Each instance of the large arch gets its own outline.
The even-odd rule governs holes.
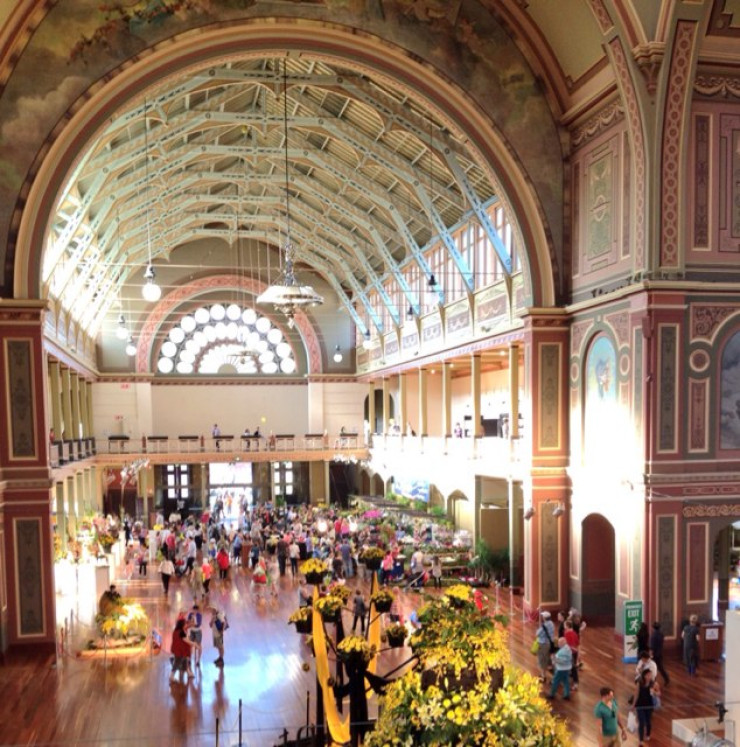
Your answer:
[[[13,283],[15,297],[34,298],[40,295],[40,270],[45,234],[58,192],[74,167],[82,148],[126,100],[142,95],[153,82],[230,57],[250,55],[306,53],[337,61],[394,81],[394,85],[424,98],[450,126],[463,133],[488,167],[492,182],[499,185],[510,206],[517,223],[529,271],[528,290],[533,306],[553,306],[559,291],[556,287],[558,262],[540,194],[511,143],[483,107],[459,86],[453,84],[439,68],[420,62],[405,50],[382,39],[331,24],[303,21],[300,25],[282,20],[248,22],[237,26],[212,27],[197,34],[184,34],[153,46],[134,63],[124,65],[73,103],[39,154],[22,191],[28,196],[18,203],[13,223],[18,226],[17,242],[11,232],[9,251],[15,247]]]

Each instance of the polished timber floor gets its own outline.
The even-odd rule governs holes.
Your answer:
[[[301,636],[285,622],[297,605],[297,584],[289,575],[282,578],[277,599],[267,602],[256,600],[250,595],[250,574],[240,568],[232,568],[230,581],[214,580],[209,601],[227,611],[230,626],[225,635],[225,667],[217,668],[212,661],[216,658],[208,628],[204,632],[203,665],[190,685],[169,684],[169,657],[166,652],[125,659],[81,659],[74,656],[90,633],[92,599],[84,588],[75,597],[58,597],[59,624],[69,627],[69,642],[61,658],[11,653],[0,668],[0,745],[239,745],[239,712],[241,704],[241,744],[250,747],[279,745],[284,727],[294,736],[297,729],[306,723],[308,695],[312,721],[315,702],[315,668]],[[581,686],[568,703],[559,698],[552,703],[555,711],[567,719],[575,745],[597,745],[596,726],[592,711],[602,684],[612,686],[621,705],[631,692],[633,665],[622,664],[621,650],[611,628],[589,627],[584,635]],[[672,684],[664,690],[664,708],[654,716],[652,747],[683,744],[670,736],[672,719],[714,715],[714,703],[723,698],[723,664],[706,662],[691,680],[683,671],[673,643],[669,643],[666,658]],[[169,647],[169,634],[179,611],[189,608],[193,600],[185,580],[174,580],[166,598],[157,575],[150,570],[148,578],[116,579],[122,595],[141,601]],[[520,599],[501,590],[499,601],[501,610],[510,614],[511,646],[514,661],[534,673],[535,663],[529,649],[536,625],[522,616]],[[383,652],[379,673],[387,672],[403,662],[409,649]],[[421,602],[420,595],[411,591],[402,593],[407,614]],[[488,591],[491,608],[497,603],[494,589]],[[345,630],[351,626],[351,614],[345,611]],[[628,743],[637,744],[637,737],[629,736]]]

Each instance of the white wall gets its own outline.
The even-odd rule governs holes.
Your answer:
[[[324,427],[332,435],[338,433],[342,427],[351,432],[363,433],[364,409],[364,403],[368,393],[367,384],[354,382],[328,382],[320,385],[323,389],[323,407]]]
[[[152,433],[151,385],[147,383],[119,382],[111,382],[93,383],[92,395],[93,399],[93,432],[96,437],[105,437],[109,435],[126,435],[135,438]]]
[[[307,388],[305,384],[289,385],[273,384],[255,385],[186,385],[169,384],[152,386],[153,433],[157,435],[204,435],[209,438],[213,424],[217,422],[223,435],[240,435],[247,427],[253,431],[258,425],[265,436],[271,431],[277,434],[305,434],[308,427],[308,409]]]

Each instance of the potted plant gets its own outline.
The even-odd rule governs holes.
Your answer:
[[[312,611],[311,607],[306,606],[300,608],[292,613],[288,621],[289,624],[295,624],[296,628],[296,632],[304,634],[310,633],[312,625]]]
[[[472,598],[471,587],[463,584],[456,584],[446,590],[444,597],[452,607],[461,608],[473,602]]]
[[[336,583],[329,588],[328,593],[330,596],[334,596],[341,599],[343,606],[346,605],[352,593],[350,588],[344,584]]]
[[[374,605],[376,612],[381,613],[389,612],[394,599],[392,592],[386,588],[382,588],[370,595],[370,602]]]
[[[350,635],[343,639],[337,646],[337,656],[347,665],[348,669],[365,669],[375,655],[376,651],[375,646],[370,645],[364,637],[354,635]]]
[[[309,558],[300,565],[300,572],[304,574],[308,583],[313,584],[321,584],[325,576],[331,573],[331,570],[325,561],[320,560],[316,558]]]
[[[385,629],[385,634],[389,647],[394,648],[403,647],[407,635],[407,631],[405,626],[399,623],[394,623]]]
[[[368,570],[375,571],[379,569],[386,553],[382,548],[375,546],[371,546],[362,549],[359,555],[359,561],[364,564]]]
[[[316,611],[320,614],[325,622],[336,622],[338,619],[344,604],[340,597],[331,595],[327,595],[316,600],[313,606]]]

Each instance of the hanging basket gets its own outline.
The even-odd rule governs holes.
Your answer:
[[[335,611],[323,611],[320,613],[323,621],[327,623],[336,623],[339,619],[342,610],[337,610]]]
[[[377,558],[368,558],[362,561],[365,565],[368,570],[372,571],[376,571],[380,569],[382,560]]]
[[[392,601],[386,600],[380,600],[378,601],[373,601],[374,606],[377,613],[388,613],[390,610],[392,605]]]
[[[394,636],[389,634],[387,637],[388,644],[390,648],[398,648],[403,647],[405,643],[406,635],[404,634]]]
[[[296,632],[300,634],[307,634],[311,633],[312,629],[312,621],[311,617],[304,620],[299,620],[295,622]]]
[[[362,654],[358,653],[359,654],[342,655],[341,659],[348,673],[353,672],[364,672],[367,668],[369,663]]]
[[[322,573],[313,571],[315,572],[310,572],[305,574],[306,579],[307,583],[314,585],[320,585],[323,581],[324,576]]]

